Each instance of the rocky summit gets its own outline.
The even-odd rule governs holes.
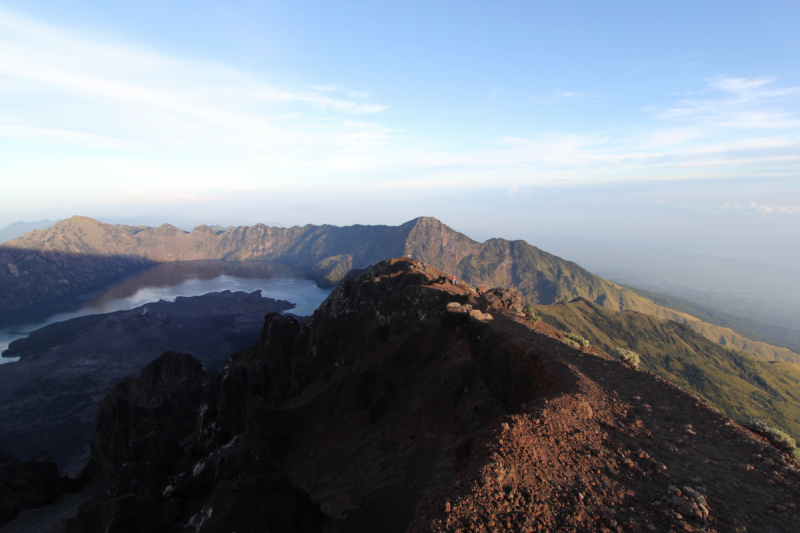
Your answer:
[[[92,454],[78,481],[88,487],[102,485],[67,524],[67,531],[383,532],[684,531],[796,531],[800,518],[800,471],[792,458],[691,395],[651,373],[638,371],[594,348],[565,342],[563,333],[542,321],[532,322],[522,313],[523,297],[511,289],[496,289],[480,295],[471,286],[450,283],[449,274],[418,261],[402,258],[383,262],[344,279],[305,325],[278,313],[267,314],[259,342],[230,356],[217,373],[207,374],[191,355],[168,352],[148,365],[138,377],[117,385],[99,405]]]

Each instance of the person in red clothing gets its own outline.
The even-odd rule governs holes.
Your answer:
[[[455,274],[454,273],[451,277],[451,281],[453,285],[455,285],[457,284],[456,279],[457,279]]]
[[[486,292],[485,284],[484,286],[482,283],[480,291],[481,295],[482,294]]]

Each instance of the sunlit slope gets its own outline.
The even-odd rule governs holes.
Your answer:
[[[584,300],[550,306],[534,306],[535,312],[556,327],[579,334],[604,351],[610,352],[616,347],[629,349],[641,354],[642,367],[694,392],[736,419],[742,421],[755,417],[782,428],[796,437],[800,437],[800,367],[792,363],[766,362],[748,354],[726,348],[703,337],[687,326],[630,311],[617,312],[608,310]]]
[[[576,264],[543,251],[523,241],[509,241],[502,239],[491,239],[483,243],[478,243],[455,231],[433,218],[419,218],[409,236],[405,252],[411,257],[429,261],[446,270],[457,272],[463,281],[478,286],[484,283],[487,287],[502,286],[512,287],[521,291],[532,304],[550,304],[582,297],[612,311],[630,310],[687,325],[708,339],[734,349],[746,352],[768,361],[778,360],[800,363],[800,355],[788,349],[748,339],[725,327],[709,324],[690,315],[658,305],[626,288],[595,275]]]
[[[800,355],[786,349],[748,339],[727,328],[706,323],[690,315],[664,307],[624,287],[595,275],[576,264],[548,253],[520,240],[491,239],[481,244],[430,217],[421,217],[398,226],[314,226],[279,228],[262,225],[233,227],[222,230],[201,225],[189,233],[166,224],[156,228],[104,224],[89,218],[76,216],[53,225],[48,229],[34,231],[0,246],[0,304],[1,309],[84,291],[96,287],[125,272],[145,265],[163,262],[214,259],[233,261],[279,261],[300,269],[324,287],[337,284],[351,268],[363,268],[382,260],[404,255],[433,264],[475,286],[507,286],[520,290],[531,303],[550,304],[582,297],[612,311],[630,310],[689,325],[708,339],[768,360],[800,361]]]
[[[284,228],[270,227],[261,224],[217,230],[202,224],[189,233],[167,224],[155,228],[106,224],[87,217],[76,216],[58,223],[47,229],[34,231],[4,244],[8,248],[17,248],[47,252],[70,253],[99,256],[135,256],[158,262],[222,259],[234,261],[283,259],[301,266],[309,267],[324,259],[345,253],[357,264],[374,262],[386,254],[402,252],[403,238],[408,231],[404,226],[353,226],[345,227],[308,225],[301,227]]]

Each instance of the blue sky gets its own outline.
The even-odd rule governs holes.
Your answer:
[[[730,257],[758,254],[763,261],[799,267],[797,252],[784,250],[786,242],[800,236],[800,2],[436,2],[168,2],[0,1],[0,224],[73,215],[173,213],[205,220],[280,221],[287,223],[398,223],[419,215],[433,215],[477,238],[496,236],[534,240],[538,232],[655,243]]]

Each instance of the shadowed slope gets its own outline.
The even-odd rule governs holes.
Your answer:
[[[221,259],[228,261],[262,260],[279,261],[300,269],[322,286],[334,286],[352,268],[360,269],[387,258],[404,255],[433,264],[475,286],[508,286],[520,290],[530,303],[549,304],[581,297],[614,311],[631,310],[686,324],[711,340],[765,359],[800,362],[800,354],[742,337],[730,329],[705,323],[690,315],[663,307],[619,285],[599,277],[578,266],[521,241],[492,239],[480,244],[431,217],[420,217],[399,226],[312,226],[276,228],[259,225],[222,230],[200,225],[188,233],[167,224],[154,228],[109,225],[84,217],[72,217],[44,230],[31,232],[0,247],[0,294],[6,295],[0,302],[0,307],[9,308],[40,300],[77,293],[102,284],[130,269],[158,262]]]
[[[83,475],[117,479],[108,492],[83,507],[67,531],[86,531],[102,520],[149,516],[167,531],[179,531],[187,521],[199,531],[340,531],[344,533],[464,531],[670,531],[794,531],[800,472],[788,457],[675,386],[647,372],[638,372],[591,350],[575,350],[559,341],[563,334],[541,321],[534,326],[519,313],[523,298],[516,290],[498,289],[480,298],[470,286],[446,283],[445,272],[417,261],[399,259],[383,262],[341,283],[306,325],[277,314],[268,314],[259,342],[233,355],[216,375],[206,375],[191,357],[166,354],[135,379],[115,388],[100,408],[92,458]],[[265,522],[302,508],[313,523],[265,527]],[[258,486],[281,490],[260,492]],[[322,517],[312,501],[330,518]]]

